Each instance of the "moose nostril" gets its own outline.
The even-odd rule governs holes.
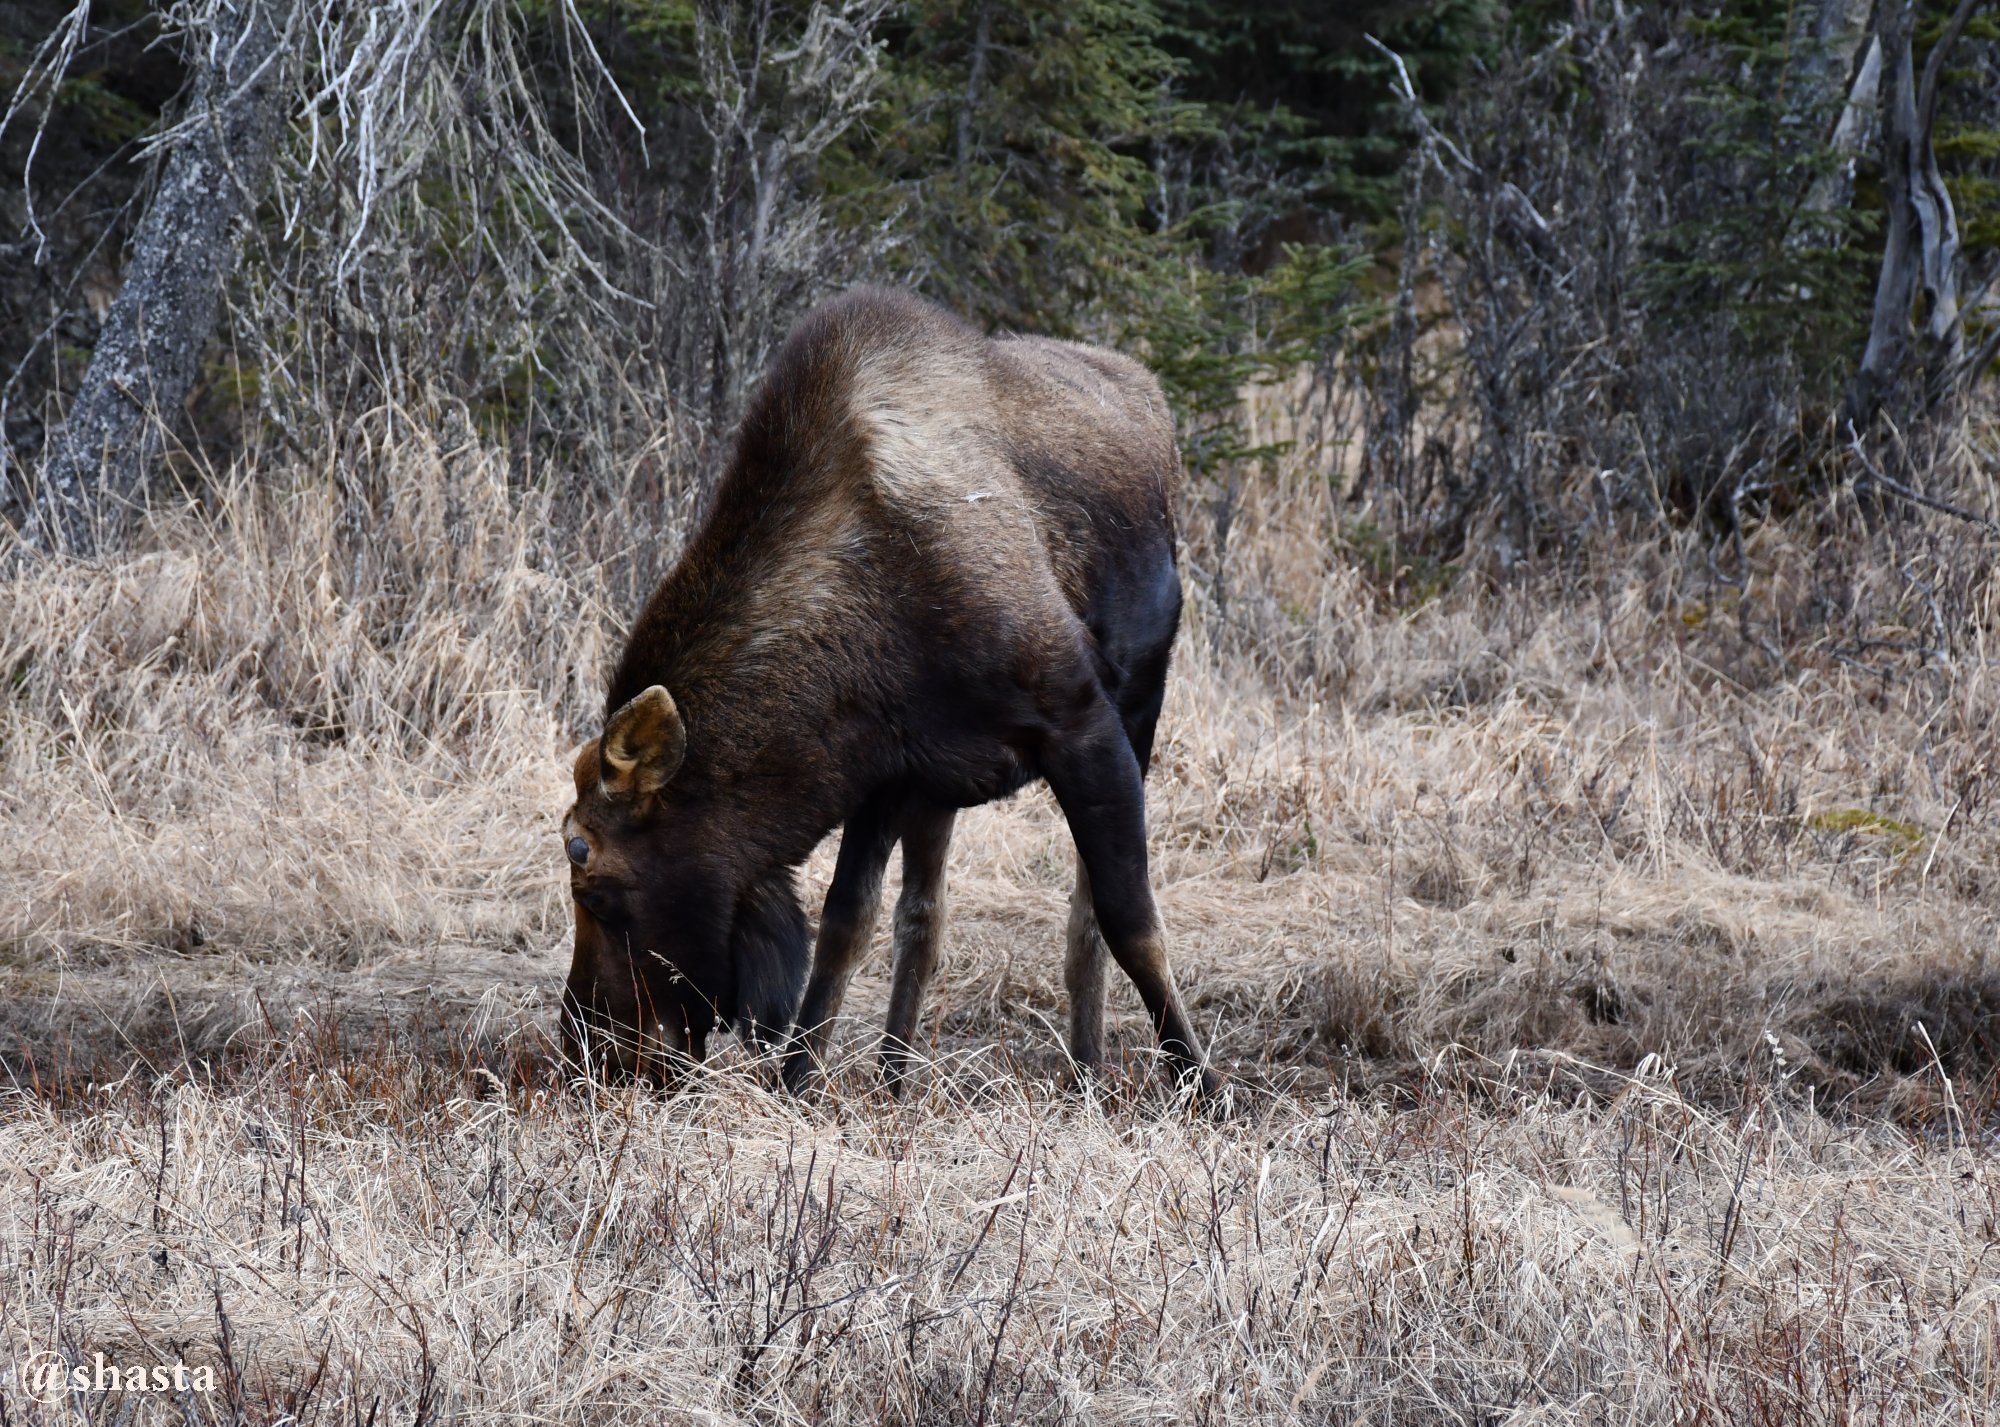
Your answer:
[[[580,836],[572,836],[567,843],[567,854],[572,863],[580,867],[587,862],[590,850],[588,842]]]

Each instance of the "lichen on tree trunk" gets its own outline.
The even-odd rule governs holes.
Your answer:
[[[123,516],[139,499],[197,375],[200,356],[217,322],[224,278],[234,259],[238,222],[254,209],[268,183],[290,91],[284,37],[296,0],[216,0],[195,90],[150,205],[134,236],[128,272],[109,311],[78,395],[44,469],[25,537],[45,549],[87,554],[124,525]]]

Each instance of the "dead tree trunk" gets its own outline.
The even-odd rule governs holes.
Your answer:
[[[195,379],[201,353],[217,322],[224,275],[234,258],[237,221],[253,211],[267,184],[286,110],[287,66],[282,40],[294,0],[216,0],[192,100],[152,201],[134,236],[132,262],[106,319],[82,385],[44,471],[25,536],[32,545],[81,554],[91,553],[139,498]]]
[[[1857,431],[1866,429],[1899,386],[1913,389],[1915,407],[1925,409],[1947,394],[1943,387],[1960,369],[1961,324],[1958,319],[1959,238],[1953,204],[1938,168],[1933,145],[1938,89],[1946,57],[1963,31],[1977,0],[1961,0],[1928,58],[1920,84],[1915,76],[1912,55],[1913,4],[1884,5],[1880,37],[1888,89],[1883,126],[1883,166],[1886,192],[1885,245],[1866,348],[1845,402],[1844,420]]]
[[[1821,0],[1816,9],[1802,10],[1793,30],[1793,47],[1797,58],[1792,82],[1794,113],[1815,122],[1830,111],[1836,115],[1825,142],[1839,164],[1815,177],[1801,206],[1802,212],[1827,214],[1846,209],[1851,202],[1856,164],[1872,144],[1872,128],[1877,110],[1883,55],[1879,37],[1871,33],[1875,0]],[[1816,241],[1809,227],[1800,226],[1789,237],[1795,248]]]

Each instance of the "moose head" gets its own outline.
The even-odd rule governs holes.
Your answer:
[[[612,712],[600,736],[580,748],[574,763],[575,801],[561,822],[575,912],[575,953],[563,1000],[563,1044],[568,1059],[596,1073],[663,1083],[681,1066],[703,1059],[711,1030],[735,1023],[760,1042],[781,1036],[791,1023],[808,957],[806,924],[788,876],[760,879],[730,855],[738,840],[727,835],[704,778],[682,775],[689,742],[680,711],[667,689],[654,684]]]

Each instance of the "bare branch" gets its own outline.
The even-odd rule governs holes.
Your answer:
[[[41,262],[48,241],[35,212],[32,176],[42,137],[54,108],[54,99],[89,25],[90,0],[79,0],[39,47],[23,73],[4,114],[0,114],[0,137],[28,104],[46,88],[50,100],[42,107],[23,167],[23,188],[27,226],[36,238],[35,261]]]
[[[1419,131],[1422,141],[1445,151],[1463,168],[1476,175],[1481,172],[1478,165],[1454,142],[1435,127],[1423,110],[1402,57],[1371,34],[1364,34],[1363,39],[1393,62],[1397,72],[1399,94]]]
[[[1904,500],[1972,524],[1992,533],[2000,534],[2000,523],[1965,508],[1915,490],[1887,475],[1867,455],[1851,422],[1848,427],[1850,450],[1861,463],[1872,484]]]

